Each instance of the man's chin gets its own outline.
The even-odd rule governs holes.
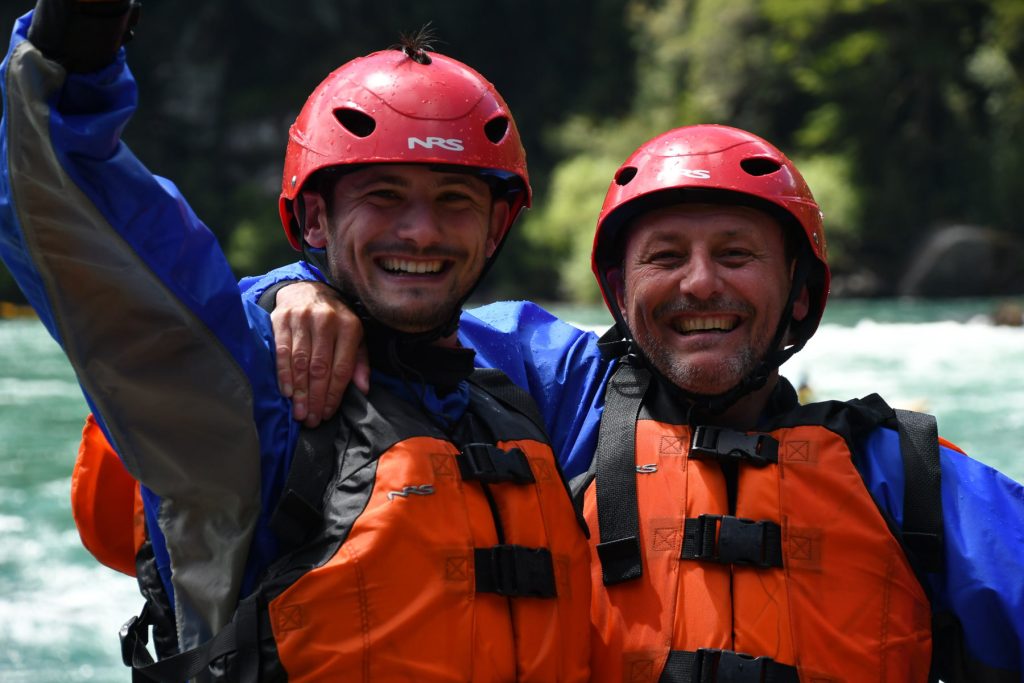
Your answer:
[[[717,364],[711,367],[672,363],[666,364],[655,362],[655,367],[670,381],[682,390],[690,394],[704,396],[713,396],[725,393],[742,381],[743,375],[738,368],[727,364]]]
[[[367,306],[370,315],[377,321],[399,332],[410,334],[423,334],[437,329],[447,324],[454,315],[454,310],[450,309],[446,311],[425,311],[420,308],[415,310],[399,309],[383,309],[372,306]]]

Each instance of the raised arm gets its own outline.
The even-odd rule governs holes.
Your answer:
[[[148,488],[150,522],[166,541],[183,644],[195,643],[223,624],[233,610],[260,507],[261,436],[254,423],[254,411],[270,409],[253,395],[268,394],[257,372],[271,361],[258,318],[249,321],[231,272],[218,245],[170,182],[150,174],[119,139],[135,107],[136,88],[119,46],[131,21],[131,3],[39,0],[36,13],[19,19],[0,71],[4,115],[0,131],[0,255],[49,330],[67,354],[90,405],[131,474]],[[91,42],[105,40],[106,53]]]

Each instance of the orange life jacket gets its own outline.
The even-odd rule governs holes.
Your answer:
[[[146,538],[144,514],[139,484],[125,469],[122,462],[110,445],[92,414],[86,418],[71,481],[71,501],[72,513],[83,545],[102,564],[131,576],[136,576],[136,556]]]
[[[632,394],[635,440],[610,420],[607,401],[600,442],[613,439],[634,444],[617,468],[606,460],[616,448],[599,445],[594,478],[582,489],[585,519],[601,536],[593,546],[593,681],[812,681],[819,682],[887,681],[903,683],[928,681],[931,658],[931,614],[929,601],[903,550],[853,464],[852,442],[879,423],[847,403],[831,403],[800,407],[779,417],[766,433],[749,434],[681,424],[666,392],[653,387],[640,409],[642,390],[628,383],[618,390]],[[632,505],[636,511],[637,536],[613,529]],[[736,462],[735,506],[731,509],[724,461]],[[628,490],[623,478],[635,480],[635,499],[613,500]]]
[[[254,594],[242,601],[233,622],[204,647],[226,655],[212,662],[213,670],[229,680],[249,680],[247,671],[261,680],[317,681],[369,681],[580,682],[589,680],[590,604],[589,550],[584,527],[541,427],[478,387],[472,385],[468,414],[449,439],[417,408],[382,389],[372,389],[368,397],[350,391],[337,419],[302,435],[272,527],[291,549],[268,570]],[[136,667],[163,680],[189,678],[137,660]]]

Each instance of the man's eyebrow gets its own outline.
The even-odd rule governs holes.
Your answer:
[[[471,189],[484,190],[488,189],[486,183],[475,176],[457,173],[455,174],[450,174],[439,177],[435,182],[435,186],[440,187],[444,186],[457,185],[464,186]]]
[[[384,183],[391,184],[403,187],[407,187],[411,184],[405,178],[397,174],[383,172],[379,174],[372,174],[354,182],[356,188],[361,189],[373,184]]]

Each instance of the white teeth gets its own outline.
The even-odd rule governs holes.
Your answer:
[[[683,333],[712,330],[721,331],[728,331],[733,329],[736,325],[736,321],[730,317],[699,317],[697,318],[687,318],[677,321],[674,326],[677,331]]]
[[[443,268],[443,261],[413,261],[395,258],[384,258],[380,263],[383,268],[389,272],[417,274],[432,273],[439,273]]]

